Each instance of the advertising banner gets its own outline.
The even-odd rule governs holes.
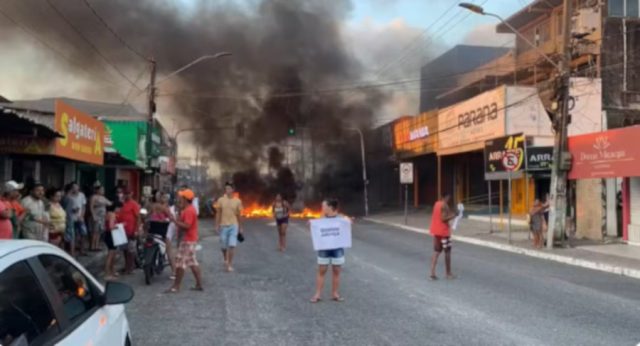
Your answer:
[[[527,147],[527,162],[526,160],[527,171],[531,172],[540,171],[551,171],[553,162],[553,147],[550,146],[546,147]]]
[[[104,127],[103,123],[87,114],[80,111],[70,106],[57,99],[55,106],[55,130],[64,136],[56,140],[55,145],[55,155],[66,158],[79,161],[98,165],[102,165],[104,161]]]
[[[313,245],[315,251],[343,248],[351,248],[352,243],[351,232],[351,220],[344,218],[339,217],[335,218],[325,218],[310,220]]]
[[[572,168],[569,174],[569,179],[587,179],[598,178],[631,177],[640,176],[640,145],[637,144],[640,137],[640,125],[601,132],[569,137],[568,148],[573,157]]]
[[[525,158],[526,148],[526,142],[524,134],[520,134],[512,135],[489,140],[485,142],[484,156],[485,160],[485,179],[492,180],[506,179],[510,173],[514,177],[514,173],[520,173],[525,170],[526,162]]]

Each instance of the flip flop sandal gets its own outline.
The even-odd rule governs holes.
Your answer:
[[[201,287],[191,287],[190,290],[193,291],[197,291],[201,292],[205,290]]]
[[[170,288],[163,292],[166,294],[174,294],[179,293],[179,290],[175,288]]]
[[[332,300],[336,302],[343,302],[346,300],[342,297],[333,297]]]
[[[321,298],[313,299],[313,298],[309,301],[313,304],[323,301],[322,300]]]
[[[434,275],[431,275],[429,278],[433,281],[439,280],[438,279],[438,277]]]

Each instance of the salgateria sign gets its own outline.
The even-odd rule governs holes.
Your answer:
[[[57,99],[55,107],[55,130],[64,136],[56,140],[55,147],[55,155],[83,162],[102,165],[104,161],[104,136],[105,132],[103,123],[87,114],[80,111]]]

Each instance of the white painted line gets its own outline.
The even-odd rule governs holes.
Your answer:
[[[452,235],[452,239],[461,242],[475,245],[532,257],[589,269],[640,279],[640,270],[614,265],[587,260],[530,249],[469,237]],[[427,234],[428,230],[397,224],[369,218],[365,218],[366,221],[382,224],[418,233]]]
[[[467,218],[470,220],[483,222],[488,223],[490,222],[490,218],[488,216],[480,215],[469,215]],[[528,224],[526,220],[516,219],[512,219],[511,223],[513,224],[511,225],[522,226],[528,226]],[[500,223],[500,218],[498,217],[493,217],[492,222],[497,225],[501,224]],[[506,215],[502,220],[502,224],[506,225],[508,222]]]

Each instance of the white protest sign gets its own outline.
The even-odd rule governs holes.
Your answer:
[[[459,223],[463,216],[464,206],[461,202],[457,206],[459,213],[452,222],[451,227],[451,229],[455,231],[457,228]]]
[[[312,220],[310,221],[312,238],[314,250],[318,251],[323,250],[328,250],[342,248],[351,248],[352,244],[351,229],[351,220],[344,218],[338,217],[336,218],[324,218]]]

